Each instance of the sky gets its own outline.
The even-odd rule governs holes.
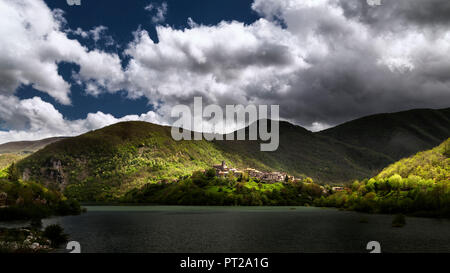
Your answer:
[[[159,1],[81,0],[81,5],[70,6],[65,0],[0,0],[0,114],[0,143],[21,140],[32,140],[55,136],[73,136],[121,121],[138,120],[168,125],[173,122],[170,113],[173,106],[180,104],[192,105],[194,96],[202,96],[204,104],[280,105],[280,118],[314,131],[321,130],[365,115],[419,108],[445,108],[450,106],[450,2],[446,0],[382,0],[380,6],[369,5],[367,0],[225,0]]]

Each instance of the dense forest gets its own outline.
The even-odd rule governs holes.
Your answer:
[[[366,212],[387,213],[404,213],[416,215],[437,216],[450,217],[450,138],[439,146],[433,149],[419,153],[411,157],[403,159],[387,167],[377,176],[368,180],[356,181],[347,189],[316,200],[315,205],[322,206],[337,207]]]
[[[25,219],[33,219],[37,220],[54,215],[62,215],[79,214],[82,210],[78,202],[72,199],[67,199],[58,189],[49,189],[38,183],[30,181],[23,181],[18,170],[14,163],[7,168],[0,171],[0,221],[18,220]]]
[[[134,189],[128,192],[121,200],[122,202],[139,203],[181,205],[245,205],[249,206],[268,205],[312,205],[324,207],[334,207],[372,213],[401,213],[415,215],[446,217],[450,217],[450,138],[439,146],[431,150],[423,152],[390,165],[374,178],[356,181],[350,186],[336,190],[330,185],[321,186],[313,182],[311,178],[295,181],[288,180],[271,184],[264,183],[245,174],[237,178],[232,175],[223,178],[215,176],[215,170],[211,169],[205,172],[195,172],[190,176],[183,177],[175,182],[169,183],[165,181],[154,184],[148,184],[139,189]]]
[[[210,169],[204,173],[202,172],[195,172],[190,176],[183,177],[175,182],[169,183],[148,184],[139,189],[134,189],[130,191],[122,198],[121,202],[134,203],[163,204],[174,205],[223,205],[256,206],[269,205],[273,206],[288,205],[312,205],[314,199],[320,197],[324,191],[324,187],[314,183],[311,178],[306,178],[304,182],[298,182],[288,181],[269,184],[250,177],[244,173],[244,174],[236,178],[232,174],[225,177],[217,177],[214,169]]]

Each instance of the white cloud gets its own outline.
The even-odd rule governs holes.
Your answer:
[[[306,129],[311,130],[309,131],[316,132],[321,131],[329,128],[333,126],[330,126],[330,125],[323,123],[317,122],[313,122],[311,126],[306,127]]]
[[[301,68],[308,67],[302,57],[303,49],[296,47],[298,39],[264,18],[250,25],[237,22],[222,22],[215,26],[198,26],[182,30],[176,30],[169,27],[158,26],[157,30],[159,42],[155,44],[144,30],[138,32],[135,41],[131,43],[125,52],[131,59],[125,73],[129,83],[127,89],[131,97],[145,96],[153,103],[160,101],[167,103],[192,102],[193,95],[202,95],[210,102],[246,102],[262,93],[275,94],[289,89],[289,83],[292,73]]]
[[[56,136],[74,136],[119,122],[128,121],[143,121],[160,124],[167,124],[163,117],[152,111],[139,115],[128,115],[123,117],[117,118],[111,115],[100,112],[94,113],[89,113],[85,119],[73,120],[66,120],[63,116],[54,106],[38,97],[23,100],[19,100],[17,97],[0,95],[0,112],[1,120],[0,127],[8,128],[8,131],[0,131],[0,144],[6,142],[22,140],[34,140]]]
[[[0,94],[12,95],[21,84],[32,85],[36,89],[48,94],[63,104],[70,104],[70,84],[59,75],[57,64],[64,61],[77,64],[81,66],[80,78],[85,81],[91,81],[101,88],[107,87],[114,91],[114,83],[121,81],[123,77],[119,57],[115,54],[110,54],[97,50],[89,51],[76,40],[70,40],[61,29],[64,22],[62,11],[58,10],[51,11],[42,0],[29,1],[25,0],[0,0],[0,34],[1,38],[0,43],[0,89]],[[97,29],[92,32],[94,39],[99,37],[102,29]]]
[[[168,7],[168,6],[166,2],[164,2],[160,5],[158,5],[154,3],[151,3],[144,8],[146,10],[150,12],[154,12],[154,16],[152,16],[152,22],[155,23],[161,23],[165,21],[165,17],[167,13]]]
[[[78,28],[75,30],[66,30],[66,32],[75,34],[76,35],[80,36],[85,39],[86,39],[90,38],[96,42],[101,41],[99,40],[103,39],[107,40],[107,45],[112,45],[114,42],[111,36],[105,34],[105,32],[109,29],[105,26],[99,25],[101,26],[94,27],[93,29],[86,31],[80,28]]]

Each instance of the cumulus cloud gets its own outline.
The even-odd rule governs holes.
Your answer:
[[[131,97],[145,96],[155,105],[162,103],[172,105],[176,103],[189,104],[193,102],[193,96],[203,96],[206,103],[216,103],[221,105],[242,102],[258,103],[259,97],[264,94],[269,97],[287,91],[294,72],[307,66],[301,54],[305,51],[297,46],[298,38],[281,29],[273,23],[263,19],[249,25],[238,22],[222,22],[215,26],[206,26],[195,24],[195,27],[177,30],[167,26],[157,26],[158,43],[153,42],[145,30],[137,31],[135,40],[128,46],[125,52],[130,58],[129,64],[125,71],[128,81],[127,90]]]
[[[33,140],[56,136],[74,136],[119,122],[128,121],[143,121],[161,124],[167,124],[163,117],[152,111],[139,115],[128,115],[123,117],[117,118],[110,114],[106,114],[102,112],[93,113],[89,113],[85,119],[71,120],[66,119],[53,105],[37,97],[29,99],[21,100],[13,96],[6,96],[0,95],[0,115],[1,117],[0,128],[8,128],[8,131],[0,131],[0,144],[6,142],[22,140]]]
[[[58,73],[58,63],[63,62],[75,63],[81,66],[79,76],[82,80],[91,82],[100,88],[107,88],[114,91],[114,84],[122,80],[122,72],[119,57],[115,54],[110,54],[97,50],[89,51],[76,40],[68,39],[66,33],[61,30],[65,22],[61,10],[50,10],[42,0],[29,1],[25,0],[0,0],[0,36],[3,37],[0,41],[0,90],[0,94],[12,95],[21,84],[31,85],[36,89],[48,94],[63,104],[70,104],[70,83],[66,82]],[[102,29],[96,29],[92,34],[95,40]]]
[[[438,27],[429,15],[436,9],[425,1],[384,1],[382,7],[370,7],[365,0],[255,0],[251,7],[265,18],[248,25],[238,22],[224,22],[211,26],[197,24],[190,20],[188,28],[180,30],[165,26],[157,27],[158,43],[153,42],[145,30],[136,31],[136,38],[124,52],[132,59],[125,72],[128,83],[126,89],[131,97],[145,96],[154,104],[172,105],[176,103],[190,104],[194,95],[204,96],[204,101],[221,105],[238,103],[277,104],[281,106],[281,117],[315,130],[326,127],[368,114],[420,107],[447,107],[450,100],[449,84],[450,60],[447,56],[450,51],[450,30],[440,27],[446,20],[438,20]],[[444,9],[439,13],[445,13],[447,2],[434,0],[434,4],[442,5]],[[422,19],[415,20],[414,12],[422,12]]]
[[[105,26],[101,25],[96,27],[95,27],[90,30],[83,30],[82,28],[78,28],[75,30],[70,29],[66,30],[67,33],[71,33],[75,35],[77,35],[85,39],[91,39],[95,42],[97,42],[103,39],[105,40],[105,45],[110,46],[114,44],[114,41],[111,35],[106,35],[106,31],[109,29]]]
[[[152,22],[155,23],[161,23],[165,21],[165,17],[167,13],[168,9],[168,6],[166,2],[164,2],[160,5],[153,3],[151,3],[144,8],[146,10],[155,14],[152,17]]]

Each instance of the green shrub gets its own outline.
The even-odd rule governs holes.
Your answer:
[[[68,240],[68,235],[63,233],[63,229],[60,225],[54,224],[46,227],[42,235],[51,241],[51,246],[55,248],[67,242]]]

